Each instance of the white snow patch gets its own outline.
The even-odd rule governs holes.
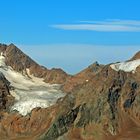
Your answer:
[[[140,66],[140,59],[135,60],[126,62],[117,63],[115,64],[111,64],[110,66],[113,70],[117,71],[121,70],[125,72],[131,72],[135,73],[137,67]]]
[[[0,58],[0,72],[2,72],[5,76],[6,78],[11,84],[14,88],[15,89],[10,91],[11,95],[15,97],[16,102],[15,103],[11,108],[11,110],[15,110],[19,111],[20,114],[25,115],[28,113],[30,113],[33,108],[39,107],[44,108],[48,107],[52,105],[56,102],[58,98],[63,97],[66,95],[61,91],[59,90],[60,86],[56,84],[52,85],[51,85],[47,83],[43,82],[43,79],[35,77],[31,75],[30,74],[29,70],[27,68],[27,74],[30,76],[24,75],[22,75],[22,74],[15,71],[10,67],[5,65],[5,58],[1,53]]]

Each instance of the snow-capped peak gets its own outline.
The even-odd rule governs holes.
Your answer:
[[[138,60],[133,60],[131,61],[118,63],[112,64],[110,66],[113,70],[117,71],[121,70],[125,72],[133,72],[134,73],[135,72],[137,67],[140,66],[140,59],[136,59]]]

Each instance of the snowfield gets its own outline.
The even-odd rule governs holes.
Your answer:
[[[126,62],[117,63],[115,64],[111,64],[110,66],[113,70],[117,71],[121,70],[125,72],[131,72],[135,73],[137,67],[140,66],[140,59],[135,60]]]
[[[35,77],[31,75],[28,69],[26,70],[28,74],[24,75],[13,70],[10,66],[6,66],[5,62],[5,58],[2,53],[0,56],[0,72],[2,72],[5,76],[6,78],[11,84],[14,88],[15,89],[10,91],[11,95],[15,97],[15,103],[11,108],[11,110],[16,110],[21,114],[24,116],[31,112],[31,110],[37,107],[46,108],[56,103],[57,99],[61,97],[63,97],[66,95],[61,91],[59,90],[60,86],[55,84],[56,85],[51,85],[44,82],[43,83],[43,79]]]

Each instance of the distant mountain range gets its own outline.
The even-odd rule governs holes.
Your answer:
[[[0,44],[0,139],[3,140],[140,140],[140,52],[136,53],[133,57],[125,62],[114,63],[105,65],[101,65],[96,62],[91,65],[77,74],[75,75],[70,75],[66,73],[61,69],[48,69],[45,67],[38,64],[28,56],[25,54],[13,44],[8,45]]]

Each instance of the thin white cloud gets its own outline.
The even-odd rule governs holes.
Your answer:
[[[127,25],[136,26],[140,26],[140,20],[124,20],[116,19],[110,20],[112,19],[108,19],[104,21],[92,21],[84,20],[79,22],[84,23],[88,23],[99,24],[112,25]]]
[[[61,24],[51,25],[51,27],[64,30],[86,30],[90,31],[107,32],[140,32],[140,21],[138,20],[106,20],[104,21],[81,21],[77,24]]]

